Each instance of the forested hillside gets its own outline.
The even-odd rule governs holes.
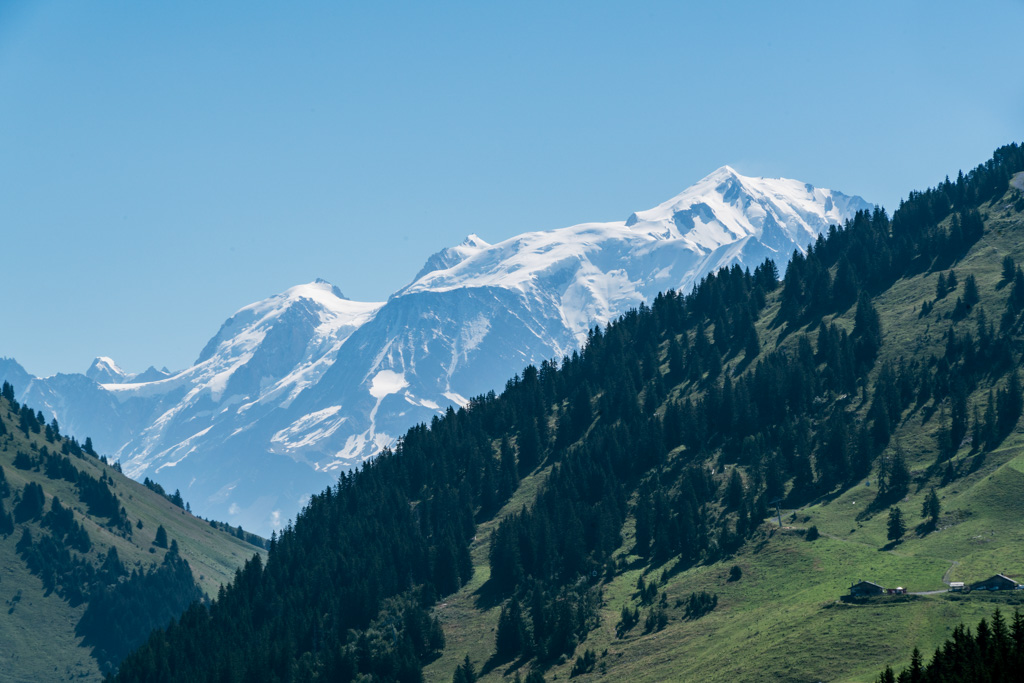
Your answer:
[[[100,679],[101,673],[115,669],[123,657],[144,641],[152,629],[165,626],[208,591],[215,592],[256,549],[188,514],[181,500],[132,482],[93,450],[90,438],[81,445],[75,438],[62,435],[56,419],[47,423],[39,412],[16,401],[13,387],[5,382],[0,393],[0,557],[3,569],[0,579],[5,614],[0,614],[0,639],[5,643],[0,658],[0,679],[21,681],[73,678]]]
[[[1024,305],[1023,199],[1009,180],[1024,169],[1024,150],[1012,144],[966,175],[910,196],[891,217],[879,208],[831,230],[802,254],[796,253],[781,281],[770,261],[749,272],[735,267],[707,277],[689,295],[668,292],[604,329],[594,329],[581,353],[522,371],[500,394],[477,397],[467,408],[413,429],[395,447],[315,497],[294,524],[272,541],[266,563],[256,557],[210,607],[199,604],[123,662],[117,681],[242,681],[353,680],[364,674],[380,680],[474,680],[480,670],[489,679],[547,675],[663,680],[695,677],[817,679],[873,677],[901,637],[939,638],[945,624],[975,610],[977,604],[926,597],[883,607],[836,604],[846,585],[873,573],[941,586],[942,568],[983,572],[995,562],[1024,562],[1017,538],[992,530],[1020,507],[1006,492],[1015,485],[1017,425],[1024,404],[1019,371]],[[777,505],[788,509],[782,530],[769,515]],[[912,532],[902,518],[917,514],[924,519]],[[980,523],[990,536],[975,544]],[[848,647],[855,633],[863,648]]]

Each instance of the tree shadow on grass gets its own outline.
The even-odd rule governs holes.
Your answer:
[[[914,530],[915,534],[919,537],[924,537],[936,530],[936,524],[934,520],[929,519],[917,525]]]
[[[507,678],[511,677],[528,662],[532,659],[526,654],[511,658],[499,658],[498,654],[495,652],[482,666],[478,676],[482,677],[495,670],[503,667],[501,674],[503,678]]]
[[[473,593],[474,599],[474,607],[479,610],[486,611],[501,604],[504,600],[504,596],[492,579],[489,579]]]

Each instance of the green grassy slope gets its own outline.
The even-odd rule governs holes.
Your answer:
[[[43,447],[59,452],[61,444],[48,443],[40,433],[26,437],[10,414],[8,401],[0,398],[0,416],[7,428],[7,434],[0,437],[0,465],[10,485],[11,493],[3,502],[10,513],[16,496],[31,481],[43,486],[48,511],[54,496],[73,511],[75,520],[84,526],[92,541],[92,549],[82,557],[96,566],[113,545],[126,569],[143,569],[160,563],[167,551],[152,545],[158,526],[163,525],[169,538],[177,541],[182,556],[187,560],[202,591],[215,596],[220,585],[229,581],[248,557],[264,551],[214,528],[140,484],[134,482],[92,456],[68,456],[75,467],[97,479],[105,475],[111,479],[110,488],[126,511],[133,530],[127,539],[107,526],[107,520],[90,517],[73,484],[61,479],[49,479],[43,471],[17,469],[12,463],[18,450],[35,455]],[[0,539],[0,681],[100,680],[99,666],[74,630],[87,605],[72,606],[55,592],[47,594],[40,578],[31,574],[15,548],[26,525],[37,539],[41,534],[39,521],[16,523],[14,533]]]
[[[933,468],[941,407],[931,403],[905,410],[889,448],[900,444],[914,478],[908,495],[899,503],[909,528],[902,542],[890,548],[886,536],[886,509],[864,513],[875,496],[877,471],[835,497],[783,512],[783,528],[766,519],[757,535],[730,559],[676,573],[672,562],[657,568],[630,554],[632,521],[627,520],[619,556],[625,570],[605,586],[601,626],[576,648],[576,658],[591,648],[598,656],[596,668],[578,680],[683,681],[872,681],[886,664],[905,666],[915,645],[928,656],[961,621],[972,625],[991,612],[993,603],[1024,604],[1024,591],[1012,595],[940,593],[855,605],[838,602],[851,583],[863,579],[916,592],[944,590],[946,581],[976,581],[1001,572],[1024,582],[1024,437],[1019,426],[994,452],[979,454],[966,442],[954,458],[963,475],[943,487],[940,468]],[[527,672],[532,663],[489,665],[500,606],[480,591],[488,576],[487,553],[493,522],[479,527],[472,552],[477,573],[469,584],[435,608],[448,640],[443,656],[424,668],[427,681],[447,681],[467,653],[486,681],[510,680]],[[882,320],[884,343],[874,374],[887,359],[941,356],[958,292],[936,301],[929,315],[920,316],[922,303],[934,301],[937,278],[950,269],[906,276],[873,300]],[[1012,188],[1004,198],[981,207],[987,217],[985,235],[953,266],[960,281],[974,274],[982,300],[957,327],[974,331],[981,308],[997,327],[1010,288],[1000,283],[1003,256],[1024,262],[1024,215],[1013,205],[1018,196]],[[637,577],[658,581],[664,572],[669,621],[663,631],[644,634],[645,605],[639,624],[620,640],[614,630],[623,606],[638,606]],[[764,353],[793,344],[796,336],[771,324],[778,309],[777,293],[756,325]],[[719,595],[717,610],[690,622],[676,601],[701,590]],[[932,486],[938,493],[943,511],[934,530],[920,526],[922,502]],[[539,484],[529,477],[504,512],[517,509]],[[546,670],[547,681],[569,679],[573,658]],[[984,406],[989,385],[985,381],[969,398],[968,407]],[[853,306],[834,321],[852,330]],[[805,541],[803,532],[813,524],[821,533],[819,540]],[[726,580],[733,564],[743,570],[739,581]],[[869,407],[852,398],[859,415]]]

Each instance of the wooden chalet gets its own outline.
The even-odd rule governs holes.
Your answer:
[[[849,590],[851,596],[862,596],[881,595],[886,591],[881,585],[868,581],[861,581],[852,585]]]
[[[1014,580],[1002,574],[997,574],[985,580],[974,583],[970,586],[972,590],[1014,590],[1018,588],[1019,584]]]

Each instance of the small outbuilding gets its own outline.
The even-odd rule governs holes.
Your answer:
[[[964,582],[951,582],[949,585],[949,590],[952,592],[963,592],[965,588]]]
[[[1002,574],[998,574],[983,581],[977,582],[971,585],[971,590],[1013,590],[1017,588],[1019,584],[1014,580]]]
[[[862,596],[879,595],[883,594],[885,590],[881,585],[868,581],[861,581],[852,585],[849,590],[851,596]]]

